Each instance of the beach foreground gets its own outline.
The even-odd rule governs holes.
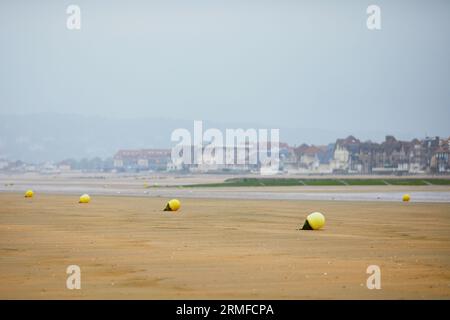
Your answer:
[[[78,204],[78,196],[39,194],[30,199],[24,199],[22,194],[0,192],[0,298],[7,299],[281,299],[450,299],[450,203],[429,203],[267,200],[182,199],[182,210],[175,213],[162,211],[167,198],[95,196],[89,204]],[[299,231],[307,214],[315,211],[323,212],[327,219],[325,229],[317,231]],[[81,290],[66,289],[66,267],[77,264],[81,269]],[[381,269],[381,290],[369,290],[366,286],[367,275],[366,270],[369,265],[378,265]]]

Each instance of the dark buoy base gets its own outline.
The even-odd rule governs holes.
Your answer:
[[[305,220],[305,222],[301,230],[313,230],[313,228],[312,228],[307,220]]]

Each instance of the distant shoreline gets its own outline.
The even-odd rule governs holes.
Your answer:
[[[382,178],[378,177],[370,178],[332,178],[324,177],[322,178],[269,178],[236,178],[228,179],[221,183],[197,184],[189,185],[185,187],[244,187],[283,186],[382,186],[386,185],[403,186],[434,185],[450,185],[450,179],[426,178]]]

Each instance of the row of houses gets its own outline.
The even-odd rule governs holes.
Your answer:
[[[270,149],[262,151],[260,147],[248,143],[238,146],[220,146],[211,147],[207,144],[198,148],[194,146],[185,146],[180,150],[181,156],[173,158],[171,149],[151,149],[129,150],[119,150],[114,156],[114,166],[117,170],[128,171],[138,170],[171,171],[182,171],[196,173],[217,173],[228,172],[235,173],[256,172],[276,166],[276,171],[279,171],[279,166],[280,158],[273,159],[273,164],[264,165],[271,152]],[[287,144],[281,144],[282,152],[288,147]],[[202,154],[200,160],[194,160],[199,152]],[[185,152],[189,153],[189,156],[182,157]],[[262,156],[265,152],[266,157]]]
[[[284,172],[296,174],[434,174],[450,174],[450,153],[449,148],[450,138],[442,139],[438,137],[426,138],[422,140],[402,141],[397,140],[392,136],[386,136],[385,141],[378,143],[367,141],[363,142],[352,136],[342,139],[338,139],[335,143],[319,146],[305,144],[292,147],[285,143],[279,143],[279,158],[275,165],[278,172]],[[217,156],[208,153],[201,161],[194,164],[186,163],[179,159],[171,160],[171,149],[164,149],[119,150],[114,157],[114,167],[118,170],[158,170],[199,172],[203,173],[214,172],[229,172],[233,173],[244,172],[261,172],[268,168],[262,164],[260,151],[248,145],[238,147],[221,147],[221,156],[231,154],[234,158],[217,163]],[[244,155],[243,161],[236,161],[238,151],[242,151]],[[252,150],[257,150],[255,155],[252,155]],[[191,147],[190,152],[194,153],[195,149]],[[253,156],[255,156],[256,161],[251,161]]]
[[[326,146],[313,146],[303,145],[297,148],[292,148],[289,153],[289,160],[284,169],[289,172],[312,173],[367,174],[450,174],[450,153],[449,148],[450,138],[444,139],[437,137],[428,137],[422,140],[415,139],[411,141],[400,141],[391,136],[386,136],[385,141],[378,143],[367,141],[363,142],[352,136],[342,139],[338,139],[334,144]]]

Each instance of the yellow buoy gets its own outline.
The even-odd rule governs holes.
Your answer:
[[[30,189],[26,191],[24,196],[27,198],[29,198],[33,197],[34,193],[33,190]]]
[[[402,198],[403,201],[406,202],[410,201],[410,195],[408,194],[404,194]]]
[[[90,201],[90,196],[88,194],[84,194],[80,196],[79,203],[89,203]]]
[[[302,228],[302,230],[317,230],[323,227],[325,223],[325,218],[323,214],[319,212],[314,212],[308,215]]]
[[[177,199],[173,199],[167,202],[165,209],[164,207],[164,211],[177,211],[180,207],[181,205],[179,200]]]

